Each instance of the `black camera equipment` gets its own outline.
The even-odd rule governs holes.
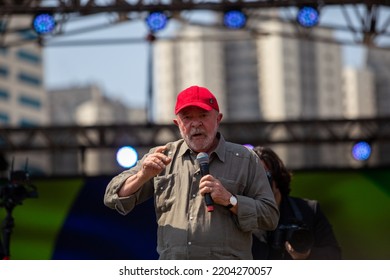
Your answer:
[[[286,224],[280,224],[274,232],[273,237],[271,244],[272,247],[277,250],[284,251],[285,246],[285,242],[288,241],[295,251],[302,253],[307,252],[313,246],[314,242],[314,238],[313,234],[303,221],[301,212],[293,200],[288,196],[288,201],[290,205],[293,210],[295,218],[291,220]]]
[[[22,204],[23,200],[27,198],[37,198],[38,194],[35,186],[30,183],[29,173],[27,171],[27,160],[26,163],[26,167],[24,171],[13,171],[13,163],[10,171],[9,178],[0,178],[0,207],[4,207],[7,213],[4,220],[2,224],[2,240],[0,237],[0,259],[10,259],[10,239],[13,227],[14,227],[14,219],[12,215],[12,212],[16,205]]]
[[[288,241],[291,245],[295,251],[302,253],[307,252],[313,245],[314,241],[313,236],[311,232],[305,225],[298,222],[294,222],[296,223],[278,225],[280,226],[275,230],[272,245],[274,249],[284,250],[285,242]]]

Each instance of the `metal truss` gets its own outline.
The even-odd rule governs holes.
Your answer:
[[[222,11],[228,8],[234,7],[247,8],[277,8],[304,5],[329,5],[338,5],[363,4],[368,6],[377,5],[390,5],[390,1],[386,0],[305,0],[235,0],[210,0],[208,1],[196,0],[107,0],[103,1],[99,0],[7,0],[2,0],[0,3],[1,14],[33,14],[39,12],[62,13],[78,13],[87,15],[90,14],[113,12],[134,12],[159,10],[170,11],[199,10],[207,10]]]
[[[124,125],[86,126],[60,126],[21,128],[0,128],[0,152],[7,153],[26,151],[46,151],[51,152],[68,150],[117,148],[128,145],[139,148],[149,148],[154,146],[163,145],[170,141],[175,141],[181,137],[178,128],[173,125]],[[338,120],[309,120],[301,121],[221,123],[220,130],[228,141],[244,144],[260,145],[271,144],[303,144],[320,145],[326,143],[345,143],[363,140],[373,143],[378,142],[390,142],[390,118],[374,118],[376,119]]]
[[[39,36],[35,39],[27,42],[37,42],[42,46],[50,46],[51,39],[84,32],[93,31],[127,21],[143,18],[147,12],[158,10],[170,13],[170,17],[191,24],[187,19],[182,17],[181,12],[200,10],[208,10],[218,12],[222,12],[230,8],[240,8],[247,11],[256,9],[297,7],[303,5],[313,5],[318,7],[337,6],[343,11],[344,23],[340,25],[325,25],[320,23],[321,27],[333,29],[349,33],[354,38],[350,40],[335,40],[335,43],[344,44],[360,44],[372,47],[388,48],[388,45],[384,46],[376,42],[379,37],[388,39],[390,35],[388,28],[390,24],[390,15],[379,16],[379,7],[390,8],[390,0],[310,0],[204,0],[103,0],[0,0],[0,19],[4,21],[13,15],[33,15],[39,12],[47,12],[56,15],[59,23],[53,33]],[[104,26],[91,27],[70,31],[64,27],[72,21],[72,17],[84,17],[98,14],[116,15],[116,19],[109,22]],[[1,47],[10,47],[22,44],[21,42],[7,42],[3,40]],[[2,25],[1,36],[14,31],[5,29],[7,24]],[[353,6],[352,12],[347,12],[345,6]],[[88,45],[88,42],[74,43],[80,45]],[[135,43],[133,37],[128,43]],[[96,45],[96,40],[90,44]],[[363,11],[357,7],[364,7]],[[298,38],[303,34],[296,34]],[[287,20],[295,23],[293,19]],[[113,45],[115,40],[110,40]]]

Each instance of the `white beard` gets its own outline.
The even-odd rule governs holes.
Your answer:
[[[212,146],[214,142],[215,136],[217,132],[217,128],[201,142],[197,141],[193,141],[191,140],[191,136],[197,133],[201,133],[203,132],[198,129],[193,129],[188,135],[184,135],[184,133],[180,130],[181,135],[182,137],[190,148],[192,150],[196,152],[205,151],[209,151],[209,150]]]

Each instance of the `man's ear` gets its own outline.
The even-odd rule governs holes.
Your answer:
[[[217,122],[220,123],[223,117],[223,114],[221,113],[219,113],[217,117]]]
[[[178,122],[177,119],[173,119],[173,123],[177,126],[178,126]]]

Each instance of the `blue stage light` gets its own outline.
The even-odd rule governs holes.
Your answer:
[[[352,155],[355,160],[362,161],[366,160],[370,157],[371,153],[371,148],[370,144],[364,141],[360,141],[360,142],[355,143],[352,149]]]
[[[129,146],[124,146],[117,151],[116,158],[119,165],[125,168],[129,168],[135,165],[138,159],[138,154],[136,150],[133,147]]]
[[[316,8],[308,6],[306,6],[299,9],[297,15],[297,21],[301,26],[306,27],[312,27],[318,24],[319,20],[319,12]]]
[[[247,18],[245,14],[242,11],[238,10],[231,10],[224,13],[224,24],[227,28],[232,29],[238,29],[243,28],[246,24]]]
[[[55,22],[54,16],[48,13],[40,13],[42,14],[37,14],[33,19],[33,20],[32,24],[33,28],[37,34],[47,34],[53,31],[56,25],[56,20]]]
[[[150,30],[150,31],[155,32],[164,29],[168,21],[168,18],[166,14],[162,12],[152,12],[147,16],[146,21],[146,22]]]

